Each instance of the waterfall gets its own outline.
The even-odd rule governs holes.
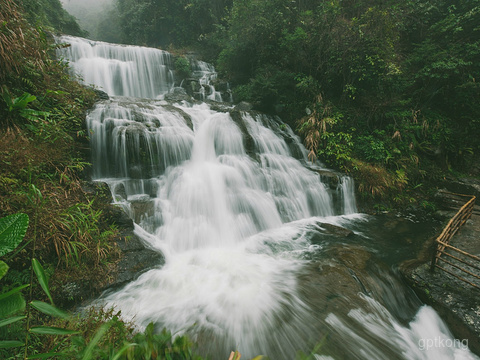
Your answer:
[[[58,44],[69,44],[69,46],[61,46],[57,51],[57,56],[68,61],[74,74],[79,75],[83,82],[88,85],[95,85],[110,95],[127,96],[133,96],[143,98],[157,98],[170,90],[173,86],[173,74],[171,70],[171,55],[165,51],[146,47],[113,45],[108,43],[69,36],[62,36],[55,39]]]
[[[221,94],[218,92],[212,84],[213,81],[217,79],[217,74],[213,65],[199,60],[192,59],[191,63],[192,67],[193,76],[198,78],[201,86],[201,90],[203,94],[203,100],[207,99],[220,102],[223,101]],[[209,95],[205,96],[206,92]],[[208,91],[205,89],[208,88]]]
[[[151,269],[121,289],[107,294],[98,301],[104,306],[114,306],[140,329],[153,322],[158,329],[165,327],[178,334],[186,333],[198,342],[200,351],[214,359],[225,359],[231,350],[240,350],[245,359],[264,353],[275,359],[294,359],[298,350],[307,351],[327,333],[332,333],[331,343],[350,342],[332,351],[341,359],[345,353],[359,359],[385,359],[392,353],[400,359],[411,359],[406,354],[414,353],[417,359],[429,358],[412,349],[421,335],[404,335],[409,331],[378,301],[362,295],[365,288],[377,289],[382,287],[393,294],[384,298],[393,299],[405,288],[391,276],[388,281],[379,281],[370,270],[353,269],[348,256],[356,252],[367,253],[358,249],[360,243],[371,244],[372,240],[354,228],[366,221],[366,216],[357,213],[352,180],[345,176],[339,178],[319,163],[309,165],[305,149],[289,127],[276,117],[238,110],[231,105],[216,106],[190,101],[168,102],[162,97],[175,83],[169,68],[170,55],[160,50],[95,42],[80,38],[62,37],[57,42],[68,42],[71,46],[58,49],[58,57],[68,60],[73,72],[81,75],[84,82],[103,88],[112,98],[97,103],[87,116],[91,144],[94,179],[108,183],[115,203],[122,207],[135,221],[135,231],[148,247],[162,253],[166,264]],[[411,328],[434,315],[421,313],[413,318],[419,307],[417,299],[405,292],[406,300],[391,309],[410,314]],[[391,339],[386,348],[370,333],[376,329],[388,329]],[[198,63],[199,68],[209,80],[217,74],[204,63]],[[339,180],[328,184],[318,172],[328,173]],[[352,318],[366,326],[350,330]],[[345,228],[353,228],[353,240],[348,241]],[[460,354],[473,359],[467,350]],[[399,287],[391,291],[392,283]]]
[[[342,213],[347,214],[352,214],[357,212],[357,208],[356,203],[354,191],[355,191],[353,179],[344,175],[341,179],[339,186],[339,192],[341,196]]]

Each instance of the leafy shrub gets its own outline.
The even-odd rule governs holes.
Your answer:
[[[186,78],[190,76],[192,71],[190,61],[185,57],[181,56],[177,56],[174,64],[177,75],[181,78]]]

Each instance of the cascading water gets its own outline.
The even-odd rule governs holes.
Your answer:
[[[113,96],[133,96],[143,98],[156,98],[170,90],[173,86],[173,74],[171,70],[171,57],[170,53],[157,49],[133,46],[112,46],[107,43],[69,36],[57,37],[57,43],[64,44],[70,44],[57,51],[60,56],[70,62],[72,71],[81,75],[84,83],[88,85],[94,85]]]
[[[319,164],[308,164],[305,150],[290,129],[278,119],[259,114],[240,111],[225,104],[223,112],[213,110],[209,104],[189,102],[170,103],[161,98],[173,84],[166,62],[169,56],[159,50],[113,45],[64,36],[58,41],[71,43],[71,47],[59,49],[59,56],[65,58],[87,83],[93,83],[113,95],[125,95],[138,97],[115,97],[98,103],[87,118],[93,156],[94,178],[109,183],[115,203],[123,207],[136,222],[136,232],[147,246],[165,254],[165,265],[148,271],[122,289],[105,295],[100,301],[103,305],[118,307],[126,318],[132,320],[141,328],[152,322],[159,328],[166,327],[175,333],[187,333],[198,341],[200,351],[215,359],[225,359],[230,351],[238,348],[246,358],[265,353],[274,359],[294,359],[297,350],[309,350],[328,333],[327,344],[319,350],[316,359],[406,359],[475,358],[462,343],[456,342],[433,310],[422,305],[387,267],[376,266],[382,261],[371,247],[375,240],[366,234],[367,217],[357,213],[351,178],[333,174]],[[455,347],[427,349],[419,346],[434,336],[450,340]],[[333,183],[322,182],[320,172],[328,173]],[[353,231],[353,236],[346,237],[347,228]]]
[[[196,60],[191,61],[193,76],[198,78],[201,86],[202,96],[203,94],[203,100],[207,99],[215,101],[223,101],[221,94],[215,90],[215,87],[211,85],[212,81],[216,80],[217,74],[214,67],[210,64],[202,61]],[[206,91],[207,92],[205,88],[208,88],[208,95],[206,95]]]

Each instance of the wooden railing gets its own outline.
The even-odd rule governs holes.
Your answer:
[[[440,235],[436,239],[434,244],[435,248],[431,264],[431,269],[432,273],[437,267],[442,270],[460,280],[465,282],[474,287],[480,290],[480,286],[465,278],[449,270],[439,265],[439,261],[445,263],[459,270],[470,277],[480,280],[480,273],[474,273],[475,270],[480,271],[480,257],[468,253],[449,244],[451,239],[470,217],[472,214],[476,198],[474,195],[456,214],[449,222]],[[451,250],[448,253],[445,249]]]

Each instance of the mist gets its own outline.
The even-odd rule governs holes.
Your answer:
[[[120,43],[122,42],[120,35],[118,15],[114,5],[114,0],[84,0],[80,1],[76,0],[60,0],[65,10],[76,18],[81,28],[89,33],[88,39]]]

